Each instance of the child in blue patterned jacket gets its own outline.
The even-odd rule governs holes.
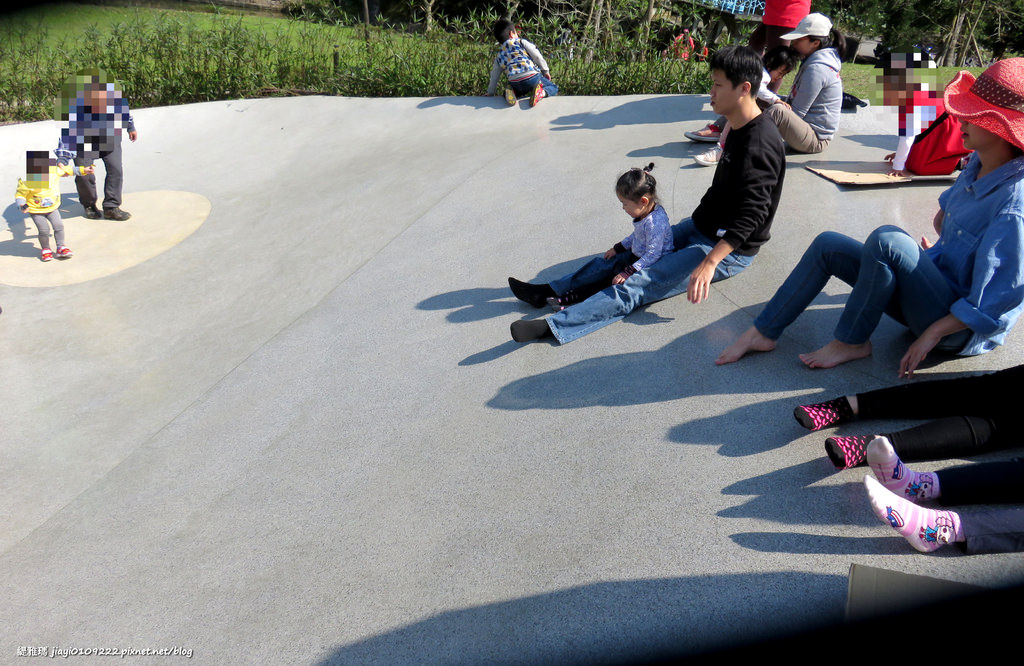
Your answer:
[[[494,24],[493,35],[501,46],[493,64],[487,95],[494,95],[501,74],[504,70],[508,81],[508,87],[505,92],[505,99],[511,105],[515,104],[517,98],[530,95],[531,106],[535,106],[542,98],[557,95],[558,87],[552,82],[548,65],[535,45],[519,36],[513,23],[507,19],[500,19]]]

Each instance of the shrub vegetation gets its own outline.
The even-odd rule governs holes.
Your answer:
[[[126,96],[135,108],[279,94],[317,94],[372,97],[474,95],[484,93],[496,47],[489,33],[497,14],[477,11],[457,18],[436,17],[438,28],[422,34],[381,26],[353,26],[351,14],[331,13],[327,2],[319,8],[296,7],[291,18],[270,19],[245,16],[140,9],[128,10],[67,4],[46,7],[45,12],[58,12],[62,21],[50,21],[41,9],[0,18],[0,121],[27,121],[52,118],[60,85],[72,72],[86,66],[99,66],[120,80]],[[598,95],[706,93],[710,79],[705,64],[664,58],[648,41],[625,32],[608,33],[599,40],[564,40],[571,28],[563,22],[535,19],[521,22],[524,34],[543,51],[564,95]],[[72,18],[83,11],[81,24]]]

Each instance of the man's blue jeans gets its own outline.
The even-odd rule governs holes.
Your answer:
[[[673,234],[675,251],[663,257],[650,267],[634,274],[622,284],[608,287],[583,302],[556,313],[547,319],[548,326],[560,343],[564,344],[621,319],[640,306],[677,295],[686,291],[689,277],[717,242],[698,232],[690,217],[673,226]],[[624,261],[629,253],[621,253],[609,261],[598,256],[575,272],[549,283],[553,290],[560,295],[573,288],[591,282],[614,268],[614,263]],[[731,253],[718,264],[713,281],[718,281],[736,275],[751,264],[753,257]]]
[[[933,261],[906,232],[896,226],[883,226],[872,232],[863,244],[837,232],[826,232],[817,236],[789,276],[754,322],[755,329],[770,339],[777,340],[785,329],[806,309],[833,275],[853,288],[834,333],[835,340],[849,344],[862,344],[868,340],[885,312],[919,336],[933,323],[950,312],[950,306],[959,298]],[[955,352],[963,348],[973,334],[969,329],[942,338],[936,349]]]

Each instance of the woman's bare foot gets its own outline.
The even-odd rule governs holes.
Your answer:
[[[755,327],[751,327],[741,335],[739,339],[721,353],[715,362],[719,366],[737,361],[749,352],[766,352],[774,350],[777,343],[760,333]]]
[[[800,360],[811,368],[831,368],[847,362],[871,356],[872,348],[870,341],[856,345],[844,343],[837,340],[833,340],[822,348],[813,352],[799,355]]]

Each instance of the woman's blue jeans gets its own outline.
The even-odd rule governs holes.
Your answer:
[[[933,261],[904,230],[894,226],[883,226],[872,232],[863,244],[837,232],[825,232],[816,237],[794,269],[754,322],[756,329],[770,339],[777,340],[785,329],[806,309],[833,275],[853,288],[834,333],[835,340],[849,344],[862,344],[868,340],[885,312],[919,336],[934,322],[947,315],[958,297]],[[945,351],[960,351],[971,337],[971,330],[966,330],[944,337],[936,348]]]
[[[555,314],[547,319],[549,327],[560,343],[564,344],[590,333],[621,319],[640,306],[677,295],[686,291],[690,275],[717,243],[698,231],[690,217],[673,226],[673,239],[676,250],[661,258],[653,265],[632,275],[622,284],[608,287],[582,302]],[[573,273],[551,282],[550,286],[559,295],[595,280],[613,270],[621,263],[623,268],[630,253],[621,253],[609,261],[600,256],[595,258]],[[732,253],[717,265],[714,282],[736,275],[751,264],[753,257]]]

